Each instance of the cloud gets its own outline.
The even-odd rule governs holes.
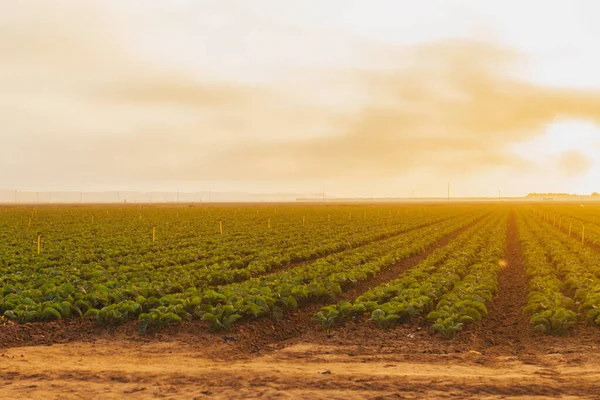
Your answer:
[[[580,151],[572,150],[574,151],[568,151],[561,154],[558,160],[558,165],[561,171],[565,176],[575,178],[584,175],[589,172],[592,167],[592,161],[590,157]]]
[[[311,68],[309,61],[283,78],[274,76],[271,81],[251,84],[243,81],[245,65],[233,55],[226,65],[238,72],[241,79],[218,80],[201,70],[178,69],[160,54],[149,55],[127,34],[128,30],[97,2],[62,1],[62,8],[39,1],[25,0],[4,8],[0,18],[0,117],[4,142],[0,150],[0,180],[12,186],[25,182],[52,182],[66,188],[91,183],[200,180],[293,181],[390,179],[417,172],[423,176],[464,176],[502,170],[514,173],[534,168],[528,158],[510,151],[515,144],[541,135],[545,127],[560,118],[578,118],[599,122],[600,92],[541,86],[517,79],[519,68],[528,61],[522,54],[495,44],[471,40],[439,41],[405,48],[385,47],[374,43],[370,47],[360,40],[356,52],[364,52],[363,67]],[[586,169],[576,156],[562,156],[561,167],[570,175]],[[279,49],[287,48],[287,36],[297,39],[302,29],[292,29],[267,60],[277,60]],[[262,40],[274,35],[258,26],[251,26]],[[183,52],[195,50],[192,43],[179,43]],[[238,39],[234,31],[227,33],[228,42]],[[328,49],[314,42],[315,52]],[[211,48],[220,47],[216,37]],[[298,61],[307,55],[299,51]],[[297,59],[288,55],[288,64]]]
[[[88,135],[89,129],[72,129],[66,121],[65,110],[82,111],[84,115],[78,114],[73,118],[75,125],[81,117],[95,118],[97,123],[108,125],[101,128],[111,134],[115,132],[132,132],[147,125],[154,125],[155,115],[161,115],[163,120],[171,119],[176,126],[183,120],[194,119],[194,111],[214,108],[235,109],[246,105],[260,103],[268,88],[217,80],[201,71],[196,74],[170,64],[165,56],[164,60],[148,55],[132,37],[127,26],[110,12],[110,8],[97,1],[81,2],[66,0],[54,5],[40,1],[26,0],[7,4],[0,16],[0,95],[0,106],[7,124],[15,126],[15,131],[35,120],[46,120],[37,129],[37,136],[56,133],[47,131],[55,127],[64,134],[72,130],[79,135]],[[145,110],[146,115],[140,118],[140,109]],[[25,124],[16,119],[30,119]]]
[[[403,64],[394,70],[364,70],[353,73],[363,88],[366,100],[359,112],[349,115],[334,126],[326,137],[269,143],[242,143],[224,156],[237,160],[246,167],[240,170],[230,169],[231,176],[260,176],[278,179],[299,179],[392,177],[418,170],[456,175],[483,172],[497,167],[521,172],[530,166],[528,159],[510,152],[510,146],[541,134],[546,126],[559,118],[581,118],[597,122],[600,117],[600,93],[538,86],[515,78],[517,69],[525,58],[516,52],[488,43],[473,41],[444,41],[417,46],[403,51],[393,51]]]
[[[164,105],[178,107],[190,107],[194,108],[231,106],[235,104],[239,105],[249,101],[255,96],[259,95],[260,91],[254,91],[250,88],[237,85],[220,84],[213,82],[197,82],[190,78],[186,79],[174,76],[150,76],[143,79],[132,77],[126,81],[110,83],[98,89],[97,94],[99,100],[115,105],[156,106]]]

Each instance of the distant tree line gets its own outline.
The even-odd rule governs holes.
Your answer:
[[[562,197],[566,196],[571,197],[575,197],[588,196],[586,195],[575,194],[565,193],[530,193],[525,197],[535,197],[546,196],[544,197],[551,196],[558,196]],[[600,196],[600,194],[596,192],[594,192],[589,196],[596,197]]]

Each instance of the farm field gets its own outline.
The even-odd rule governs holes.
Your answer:
[[[0,207],[0,372],[5,378],[0,385],[0,398],[87,398],[225,398],[240,397],[286,398],[497,398],[598,397],[600,384],[600,206],[574,204],[449,204],[429,205],[284,205],[30,206]]]

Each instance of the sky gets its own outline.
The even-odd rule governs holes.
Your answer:
[[[600,76],[600,27],[593,18],[600,14],[599,1],[367,0],[315,0],[293,1],[261,0],[87,0],[1,0],[0,9],[0,188],[36,191],[59,190],[227,191],[266,192],[322,192],[332,196],[445,196],[450,181],[453,196],[518,196],[533,192],[591,193],[600,189]]]

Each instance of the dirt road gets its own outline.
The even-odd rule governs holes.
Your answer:
[[[600,352],[574,352],[570,347],[564,352],[551,352],[547,354],[489,355],[467,350],[448,354],[426,354],[417,345],[413,352],[402,352],[393,345],[387,346],[384,340],[377,349],[371,345],[296,343],[275,351],[265,351],[261,354],[234,357],[235,345],[222,341],[206,351],[186,341],[140,343],[128,340],[102,339],[95,342],[12,348],[0,351],[0,398],[15,399],[72,399],[219,398],[322,398],[333,399],[370,398],[516,398],[575,397],[600,398]],[[218,359],[213,356],[219,348],[228,356]]]

